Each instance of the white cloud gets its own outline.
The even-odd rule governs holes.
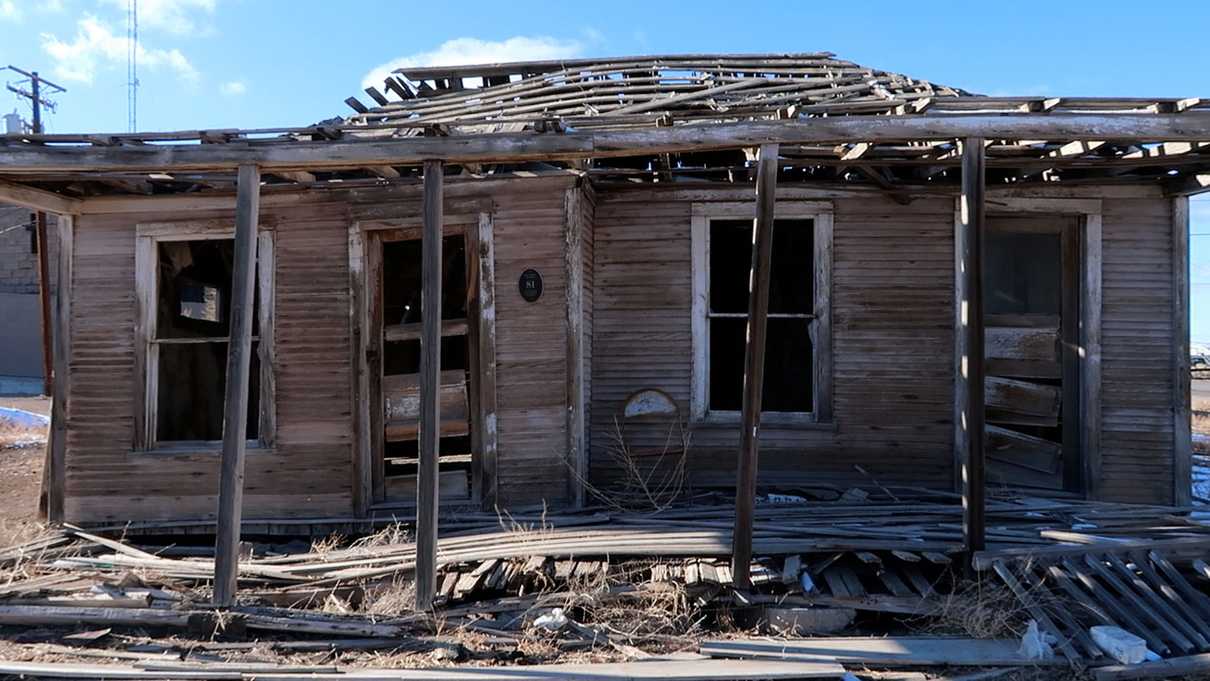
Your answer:
[[[125,35],[116,35],[109,26],[92,16],[86,16],[78,21],[76,37],[71,41],[65,41],[50,33],[42,34],[42,49],[55,61],[54,72],[59,79],[92,84],[98,69],[126,65],[129,42]],[[194,81],[198,78],[198,72],[179,49],[148,49],[140,41],[137,46],[138,66],[153,69],[167,68],[185,80]]]
[[[159,30],[176,35],[187,35],[205,31],[204,19],[196,19],[194,15],[203,15],[208,18],[214,14],[217,0],[138,0],[138,21],[141,29]],[[102,0],[103,3],[114,7],[125,13],[128,5],[128,0]]]
[[[223,83],[220,86],[220,93],[227,96],[237,96],[245,94],[247,91],[247,86],[245,82],[241,80],[236,80]]]
[[[13,0],[0,0],[0,21],[19,21],[22,17],[22,13],[20,9]]]
[[[426,66],[443,66],[570,58],[582,54],[582,44],[573,40],[566,41],[544,36],[514,36],[501,41],[489,41],[468,37],[457,38],[444,42],[434,50],[400,57],[379,65],[369,71],[362,79],[362,87],[382,87],[383,80],[396,69],[405,67]]]

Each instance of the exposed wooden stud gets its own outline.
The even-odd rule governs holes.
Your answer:
[[[961,475],[962,500],[964,509],[963,532],[965,549],[970,553],[983,550],[985,541],[984,456],[984,345],[982,239],[985,226],[984,185],[984,139],[967,137],[962,146],[962,193],[959,210],[959,225],[955,242],[959,290],[955,299],[958,305],[957,321],[961,328],[961,339],[957,370],[958,378],[956,404],[960,427],[964,430]]]
[[[230,337],[228,345],[221,464],[213,602],[218,607],[232,606],[236,594],[243,495],[243,486],[249,380],[257,247],[257,233],[260,187],[260,171],[255,165],[243,165],[239,167],[232,291],[229,311]]]
[[[440,406],[440,373],[443,195],[444,166],[440,160],[425,160],[424,168],[421,307],[422,325],[420,376],[420,407],[419,458],[417,488],[416,553],[416,609],[426,611],[432,608],[436,587],[436,563],[439,472]]]
[[[1173,498],[1176,505],[1187,506],[1192,503],[1191,379],[1190,368],[1190,296],[1189,197],[1175,197],[1171,203],[1172,226],[1172,278],[1173,370],[1174,487]]]
[[[742,432],[736,488],[736,512],[733,539],[732,572],[735,586],[744,589],[751,587],[750,566],[751,562],[758,460],[760,419],[765,361],[765,341],[768,311],[779,148],[777,144],[760,145],[756,185],[756,210],[754,219],[751,263],[748,320],[742,405]]]

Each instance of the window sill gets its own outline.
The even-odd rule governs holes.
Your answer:
[[[836,425],[834,421],[818,421],[810,414],[766,413],[761,416],[761,429],[772,429],[812,431],[836,431]],[[742,426],[742,415],[737,412],[713,412],[696,418],[691,422],[695,426],[724,426],[738,428]]]
[[[136,455],[161,456],[220,456],[222,451],[222,441],[198,441],[196,442],[162,443],[153,448],[137,449],[132,449],[130,453]],[[267,445],[259,440],[248,440],[245,445],[246,453],[259,455],[275,453],[275,448],[271,445]]]

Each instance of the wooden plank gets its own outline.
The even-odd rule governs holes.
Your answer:
[[[891,636],[870,638],[856,637],[815,637],[807,639],[765,640],[756,639],[710,640],[701,643],[700,652],[713,657],[806,661],[835,661],[844,664],[867,664],[873,666],[901,667],[943,665],[970,666],[1005,666],[1066,665],[1062,659],[1042,660],[1027,659],[1019,653],[1020,642],[1013,639],[973,639],[958,637],[903,637]]]
[[[383,376],[384,424],[386,440],[392,442],[417,439],[419,433],[422,401],[420,376],[416,374]],[[442,437],[468,434],[470,430],[468,421],[470,413],[469,408],[466,371],[460,370],[447,370],[440,373],[439,419],[438,426]]]
[[[557,158],[605,158],[759,146],[767,143],[796,144],[903,141],[962,138],[983,136],[1001,139],[1064,139],[1073,141],[1113,139],[1120,142],[1203,141],[1210,138],[1210,116],[1199,114],[1110,114],[1075,112],[1041,116],[1024,113],[976,114],[957,116],[837,117],[727,123],[708,126],[668,126],[640,130],[573,132],[554,134],[521,133],[447,137],[403,137],[377,141],[357,140],[299,141],[286,144],[246,145],[198,144],[79,147],[12,145],[0,149],[0,163],[7,174],[59,172],[67,174],[106,170],[135,171],[225,170],[242,164],[256,164],[266,171],[362,167],[368,165],[414,165],[437,157],[454,164],[482,162],[500,163]]]
[[[1200,677],[1210,670],[1210,652],[1186,656],[1126,665],[1110,665],[1093,668],[1091,672],[1096,681],[1115,681],[1131,679],[1169,678],[1178,677]]]
[[[479,411],[477,415],[482,425],[479,455],[481,462],[481,484],[479,495],[484,510],[494,509],[498,499],[497,450],[498,446],[497,392],[495,273],[495,250],[492,214],[484,212],[479,215],[478,230],[478,250],[474,255],[478,260],[479,329],[477,350],[480,369],[479,381]]]
[[[54,338],[54,379],[51,409],[51,423],[47,446],[48,474],[44,477],[48,483],[46,491],[46,504],[47,520],[51,522],[63,522],[66,493],[67,426],[71,386],[69,366],[71,354],[71,306],[73,295],[72,277],[74,241],[74,216],[63,215],[58,218],[59,259],[56,289],[57,293]]]
[[[254,165],[241,165],[239,169],[231,301],[229,310],[230,326],[226,375],[218,516],[217,528],[214,591],[213,599],[216,606],[229,607],[234,603],[237,585],[240,533],[243,499],[244,458],[246,445],[247,408],[254,297],[260,186],[260,170]]]
[[[426,160],[424,164],[424,234],[422,240],[422,322],[424,326],[421,342],[420,430],[416,530],[416,610],[426,611],[432,608],[435,591],[439,480],[438,459],[439,455],[440,363],[440,324],[441,318],[443,194],[444,165],[441,161]]]
[[[44,190],[0,179],[0,202],[7,204],[26,207],[36,211],[44,211],[62,216],[78,214],[83,206],[83,200],[68,197]]]
[[[810,322],[810,329],[814,362],[813,373],[813,405],[814,421],[824,423],[831,422],[833,415],[832,304],[833,254],[833,216],[831,212],[822,212],[814,218],[814,264],[815,268],[814,291],[814,309],[815,319]]]
[[[1046,362],[1058,362],[1059,332],[1058,328],[1052,328],[1001,326],[994,326],[989,323],[985,333],[985,358],[989,360],[1012,360]]]
[[[422,323],[387,325],[383,327],[383,339],[388,342],[419,340],[422,335]],[[468,321],[463,319],[455,320],[441,320],[440,337],[463,336],[468,335]]]
[[[1123,581],[1123,577],[1105,565],[1102,557],[1086,554],[1083,561],[1098,576],[1104,580],[1122,597],[1129,603],[1133,611],[1142,615],[1170,641],[1183,651],[1190,652],[1195,649],[1195,644],[1171,622],[1147,599],[1149,595],[1146,590],[1137,591]],[[1114,556],[1109,556],[1111,561]]]
[[[983,550],[985,543],[984,398],[985,393],[984,378],[983,261],[982,245],[985,222],[984,190],[985,186],[984,139],[970,136],[962,144],[962,195],[960,199],[960,226],[954,243],[958,256],[957,269],[962,273],[957,322],[962,325],[962,354],[959,359],[959,388],[956,404],[965,429],[962,465],[963,536],[965,549],[970,553]]]
[[[1137,610],[1126,606],[1103,585],[1092,577],[1084,566],[1073,560],[1063,559],[1062,568],[1052,567],[1052,574],[1063,573],[1078,580],[1092,597],[1076,598],[1081,603],[1099,604],[1098,608],[1090,608],[1090,612],[1110,625],[1124,628],[1144,638],[1151,649],[1161,654],[1165,654],[1171,649],[1155,632],[1154,628],[1142,622],[1137,615]],[[1075,584],[1069,580],[1059,580],[1062,587],[1069,593],[1082,593]]]
[[[441,503],[452,502],[459,502],[464,503],[470,499],[470,490],[465,470],[456,469],[440,471],[439,476],[439,495]],[[418,475],[395,475],[384,478],[386,501],[414,501],[417,497],[417,487]]]
[[[1101,327],[1103,298],[1102,285],[1102,228],[1101,213],[1084,215],[1082,247],[1081,347],[1084,351],[1081,358],[1081,408],[1082,428],[1081,449],[1084,468],[1084,492],[1088,499],[1099,499],[1102,482],[1101,431]]]
[[[260,367],[258,376],[259,384],[258,407],[258,439],[263,447],[273,447],[276,440],[276,380],[275,303],[276,297],[275,274],[275,232],[263,231],[258,235],[256,285],[260,298],[258,313],[259,342],[257,348]]]
[[[1191,376],[1189,368],[1190,356],[1190,292],[1189,197],[1177,197],[1172,200],[1172,298],[1173,340],[1172,344],[1174,457],[1173,462],[1173,498],[1175,505],[1186,506],[1192,504]]]
[[[566,420],[569,496],[575,507],[583,507],[586,501],[589,467],[589,453],[586,448],[585,415],[586,401],[584,367],[585,354],[584,343],[584,228],[582,210],[582,190],[577,186],[564,191],[563,212],[564,237],[563,241],[565,282],[566,366],[566,395],[567,403]]]
[[[768,312],[772,243],[775,218],[775,192],[777,181],[779,147],[775,144],[763,144],[759,149],[756,189],[756,209],[751,263],[747,339],[746,343],[740,455],[736,489],[736,510],[732,564],[733,582],[737,588],[746,589],[751,587],[750,567],[752,556],[752,540],[757,474],[760,418],[765,358],[765,338]]]
[[[353,223],[348,231],[349,283],[349,316],[350,344],[353,355],[350,363],[354,370],[350,410],[354,420],[354,437],[352,463],[352,491],[354,516],[367,517],[373,497],[373,460],[369,413],[374,403],[370,398],[368,321],[367,297],[368,293],[364,268],[365,256],[365,241],[358,223]]]
[[[996,561],[992,566],[994,570],[1000,577],[1030,614],[1037,622],[1044,632],[1054,633],[1058,639],[1057,645],[1067,659],[1074,662],[1081,657],[1068,640],[1064,638],[1045,611],[1034,599],[1032,595],[1017,579],[1002,561]]]
[[[987,409],[1013,414],[1057,420],[1060,407],[1060,392],[1058,387],[988,375],[985,379],[985,405]]]

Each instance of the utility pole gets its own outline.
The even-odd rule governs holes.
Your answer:
[[[39,210],[35,215],[41,318],[43,370],[43,393],[51,396],[53,389],[52,327],[49,284],[49,262],[47,224],[47,215]],[[6,68],[23,76],[31,83],[29,90],[23,89],[20,85],[6,84],[6,88],[19,96],[30,100],[32,108],[32,133],[37,136],[43,132],[41,109],[44,106],[53,111],[56,104],[52,101],[44,98],[42,89],[45,85],[53,95],[66,92],[65,88],[40,77],[37,71],[28,72],[10,65]]]

